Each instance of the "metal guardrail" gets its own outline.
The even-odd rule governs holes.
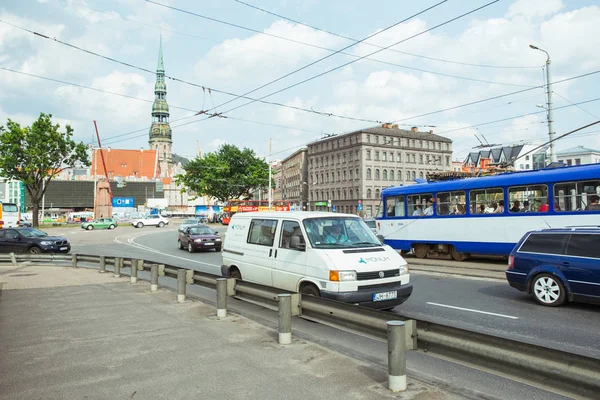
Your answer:
[[[145,260],[114,257],[73,254],[69,255],[17,255],[12,254],[0,254],[0,263],[5,262],[16,264],[20,262],[62,262],[74,267],[84,263],[98,264],[101,272],[107,272],[106,265],[112,265],[115,276],[119,276],[122,268],[129,268],[132,283],[137,281],[137,271],[151,271],[151,291],[157,290],[159,276],[174,278],[178,281],[177,289],[178,301],[185,300],[187,284],[199,285],[213,289],[217,288],[217,315],[226,315],[226,296],[234,296],[242,300],[259,300],[270,305],[280,305],[280,334],[289,332],[281,332],[282,296],[290,296],[284,302],[290,306],[289,314],[323,321],[329,324],[342,326],[382,338],[388,338],[389,354],[404,355],[404,349],[414,350],[502,376],[563,395],[578,398],[596,398],[600,390],[600,360],[576,354],[421,320],[415,321],[393,314],[321,298],[286,292],[278,289],[174,266]],[[403,379],[391,375],[393,371],[404,371],[402,366],[392,362],[389,358],[390,389]],[[389,323],[391,319],[405,322],[400,336],[395,325]],[[287,342],[286,334],[283,341]]]

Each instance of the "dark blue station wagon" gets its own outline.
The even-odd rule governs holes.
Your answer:
[[[568,227],[568,228],[540,230],[527,233],[514,248],[509,258],[509,264],[506,275],[508,281],[511,286],[531,294],[539,304],[547,306],[558,306],[563,304],[567,301],[576,301],[600,304],[600,227]]]

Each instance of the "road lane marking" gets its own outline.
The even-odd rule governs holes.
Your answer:
[[[442,304],[431,302],[426,302],[426,304],[454,309],[459,310],[466,311],[483,314],[495,316],[512,319],[519,319],[519,317],[512,316],[508,315],[489,312],[472,309],[454,306]]]
[[[173,255],[167,254],[136,242],[134,240],[147,235],[155,234],[161,232],[149,232],[151,233],[146,233],[127,239],[127,243],[120,240],[120,236],[115,237],[114,240],[116,243],[133,247],[142,250],[162,255],[162,256],[169,257],[186,261],[208,266],[219,268],[221,267],[220,265],[212,264],[191,259]]]

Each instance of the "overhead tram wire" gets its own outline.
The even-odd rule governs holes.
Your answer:
[[[415,57],[417,57],[435,61],[466,66],[486,68],[509,69],[526,69],[537,68],[540,66],[506,66],[492,65],[478,64],[463,62],[441,59],[403,51],[395,49],[387,49],[387,50],[398,53]],[[271,15],[294,23],[300,25],[338,37],[348,40],[357,41],[357,39],[337,33],[305,23],[293,19],[267,10],[252,4],[239,0],[232,0],[238,3]],[[370,43],[363,43],[366,45],[373,47],[384,48],[381,46]]]
[[[235,107],[221,113],[224,114],[233,111],[269,97],[295,87],[342,68],[373,55],[392,47],[412,39],[426,33],[448,24],[459,19],[476,12],[498,2],[500,0],[493,0],[493,1],[441,23],[397,42],[356,59],[350,61],[301,81],[283,88],[254,100]]]
[[[256,99],[217,89],[212,88],[165,74],[165,78],[178,82],[199,88],[205,89],[209,89],[214,92],[224,94],[229,96],[251,100],[266,104],[297,110],[323,116],[350,120],[375,123],[378,124],[384,122],[377,120],[346,116],[333,113],[300,107],[287,104]],[[52,41],[103,59],[113,62],[135,69],[154,75],[156,75],[155,71],[126,62],[91,51],[46,35],[11,23],[0,19],[0,22],[21,30],[28,32],[38,37]],[[194,117],[195,115],[189,116]]]
[[[200,18],[206,19],[218,23],[234,27],[255,33],[307,46],[335,53],[337,51],[329,48],[304,42],[289,38],[261,31],[251,28],[210,17],[191,11],[164,4],[151,0],[144,0],[144,1],[169,9]],[[339,54],[354,58],[359,60],[364,58],[372,62],[393,66],[400,68],[412,70],[458,79],[476,82],[517,87],[531,87],[526,85],[492,81],[467,77],[427,70],[385,61],[366,57],[361,57],[355,54],[342,51],[337,54]],[[387,50],[388,48],[382,47],[381,50]]]
[[[368,36],[342,48],[292,71],[280,77],[270,81],[233,99],[219,105],[218,107],[221,107],[237,100],[243,97],[273,84],[312,66],[333,56],[341,53],[345,50],[373,37],[385,32],[409,20],[441,5],[447,2],[449,0],[443,0],[427,8],[387,27],[382,30]],[[330,70],[325,73],[332,72]]]

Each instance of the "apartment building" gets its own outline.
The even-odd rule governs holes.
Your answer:
[[[302,148],[289,156],[282,161],[280,170],[281,180],[281,199],[289,201],[294,210],[308,210],[308,189],[307,148]]]
[[[409,130],[399,129],[397,125],[384,124],[380,127],[370,128],[325,138],[309,144],[307,149],[308,167],[308,194],[310,209],[358,214],[364,216],[374,216],[379,205],[381,190],[387,187],[412,184],[418,179],[425,179],[428,172],[452,170],[452,140],[429,132],[420,132],[416,127]]]

